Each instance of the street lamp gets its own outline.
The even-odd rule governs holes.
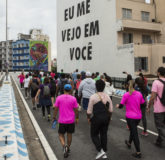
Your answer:
[[[6,80],[8,80],[8,0],[6,0]]]

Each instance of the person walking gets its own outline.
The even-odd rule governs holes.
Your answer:
[[[140,79],[139,77],[135,79],[135,83],[136,85],[135,90],[139,91],[143,96],[143,97],[145,101],[145,103],[141,105],[142,117],[142,122],[144,130],[143,131],[141,134],[144,136],[148,136],[147,129],[147,123],[146,114],[147,102],[148,90],[144,82],[141,78]]]
[[[89,123],[91,127],[91,132],[90,130],[92,140],[98,152],[96,159],[101,159],[99,158],[106,159],[107,159],[107,154],[106,156],[107,148],[107,136],[108,128],[113,110],[112,102],[109,96],[103,92],[105,87],[105,82],[101,80],[97,80],[96,83],[96,87],[97,93],[93,94],[90,98],[90,99],[87,111],[87,118]],[[93,117],[90,116],[93,115]]]
[[[85,111],[86,109],[87,111],[90,96],[92,96],[96,91],[95,81],[91,78],[91,74],[90,72],[86,72],[86,79],[83,80],[80,85],[78,91],[78,96],[81,97],[82,95],[82,105]]]
[[[20,83],[20,84],[22,90],[24,86],[24,82],[25,76],[23,72],[18,76]]]
[[[35,99],[35,97],[38,91],[40,83],[40,81],[37,75],[38,74],[34,74],[32,79],[31,79],[29,83],[29,87],[31,88],[31,96],[32,100],[33,110],[36,110]]]
[[[51,96],[52,104],[53,105],[55,101],[56,89],[56,84],[55,80],[51,77],[50,78],[50,92]]]
[[[30,79],[28,75],[26,75],[24,81],[25,95],[25,99],[27,99],[29,94],[29,85]]]
[[[49,83],[49,78],[47,77],[45,77],[44,82],[44,84],[40,84],[38,91],[35,97],[35,101],[38,102],[38,100],[40,105],[42,108],[42,114],[44,119],[45,117],[45,108],[47,109],[48,121],[52,120],[51,119],[50,108],[52,106],[51,95],[51,91],[50,93],[51,87]]]
[[[79,105],[79,111],[81,111],[81,97],[78,96],[78,90],[82,80],[81,81],[81,76],[79,73],[77,76],[77,80],[75,82],[75,96]]]
[[[165,144],[165,68],[163,67],[159,67],[157,71],[157,76],[158,74],[159,79],[154,81],[152,85],[152,92],[150,100],[148,106],[148,112],[149,112],[152,105],[154,106],[154,115],[155,123],[158,133],[158,137],[155,143],[156,146],[161,147]]]
[[[78,110],[78,105],[75,97],[71,96],[70,93],[72,89],[71,85],[70,84],[66,84],[64,87],[64,94],[57,97],[56,101],[54,105],[55,107],[54,111],[54,115],[53,119],[56,120],[58,112],[59,110],[59,117],[58,121],[59,125],[59,131],[58,129],[59,137],[60,141],[63,148],[64,156],[64,158],[67,158],[69,155],[71,145],[72,141],[72,135],[75,131],[75,123],[77,124],[79,119]],[[67,133],[67,143],[65,140],[65,133]]]
[[[113,95],[115,91],[114,86],[113,86],[111,77],[107,76],[105,78],[105,86],[104,93],[106,93],[111,99],[112,101],[112,95]]]
[[[129,140],[125,140],[125,143],[130,150],[131,146],[131,144],[133,140],[136,149],[136,153],[132,154],[133,157],[137,158],[141,158],[140,143],[138,135],[137,127],[142,117],[141,109],[141,105],[145,103],[145,102],[142,95],[139,91],[135,91],[134,86],[134,81],[132,80],[131,79],[128,83],[128,87],[129,91],[124,94],[120,103],[120,105],[118,104],[115,106],[118,108],[123,108],[124,104],[126,107],[126,118],[128,126],[130,130],[130,133]]]

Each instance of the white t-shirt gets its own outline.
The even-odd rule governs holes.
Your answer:
[[[24,81],[24,88],[28,88],[29,83],[30,79],[31,78],[25,78]]]

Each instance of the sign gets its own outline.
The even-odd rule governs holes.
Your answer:
[[[121,76],[122,72],[121,70],[127,70],[130,74],[134,70],[130,67],[128,61],[131,56],[131,61],[133,56],[127,53],[123,56],[127,55],[125,59],[117,54],[117,35],[116,12],[116,0],[58,0],[57,3],[57,60],[57,68],[60,73],[61,68],[67,73],[74,72],[77,68],[80,71],[87,71],[94,72],[107,73],[111,76]],[[123,67],[125,63],[127,67]],[[131,68],[131,71],[129,72],[130,68]]]

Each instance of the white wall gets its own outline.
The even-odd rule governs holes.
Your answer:
[[[57,3],[57,34],[58,32],[57,39],[57,60],[58,72],[62,69],[68,73],[72,72],[76,69],[87,71],[104,73],[105,72],[112,76],[119,77],[123,77],[122,71],[127,71],[132,74],[134,74],[134,58],[133,53],[124,50],[124,52],[118,51],[117,47],[117,43],[116,10],[116,0],[86,0],[90,2],[90,13],[80,17],[75,16],[72,20],[64,21],[64,10],[74,5],[76,7],[79,2],[83,2],[83,0],[58,0]],[[82,34],[84,33],[84,26],[85,24],[99,19],[99,30],[101,34],[86,38],[85,39],[83,35],[80,39],[75,39],[72,41],[68,41],[62,42],[62,30],[75,27],[80,25],[82,29]],[[88,42],[92,42],[92,60],[84,60],[81,58],[78,60],[73,59],[72,61],[70,58],[70,48],[79,46],[81,48],[84,46],[88,46]]]

